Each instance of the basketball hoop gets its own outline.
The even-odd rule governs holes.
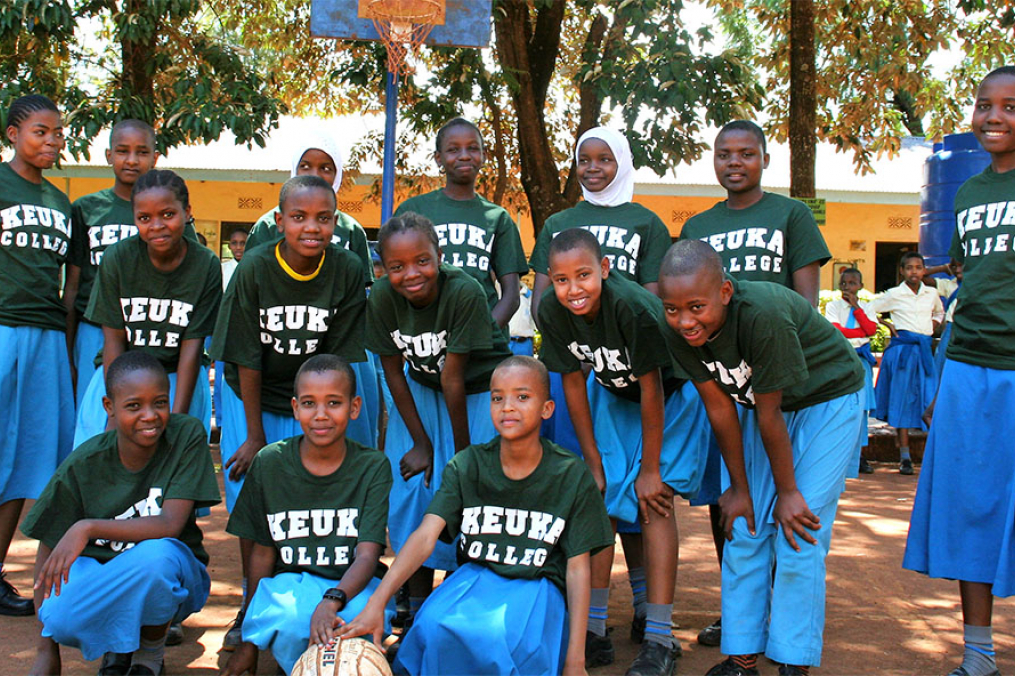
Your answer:
[[[415,52],[427,37],[441,13],[442,5],[438,0],[368,0],[367,12],[386,48],[388,59],[388,70],[395,75],[405,75],[412,72],[412,68],[405,59],[410,51]]]

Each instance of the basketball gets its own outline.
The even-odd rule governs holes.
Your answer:
[[[339,639],[331,647],[312,646],[307,649],[293,667],[291,676],[393,676],[384,654],[372,642],[359,638]]]

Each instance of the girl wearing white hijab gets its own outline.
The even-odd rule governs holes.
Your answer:
[[[539,301],[550,282],[548,275],[548,248],[553,237],[567,229],[581,226],[597,236],[604,256],[610,260],[610,274],[625,277],[656,293],[659,270],[663,256],[671,244],[670,233],[658,216],[648,209],[631,201],[634,193],[634,167],[629,143],[621,132],[605,127],[595,127],[582,134],[575,147],[575,169],[585,198],[575,206],[553,215],[545,223],[537,238],[529,263],[535,274],[531,313],[537,318]],[[586,643],[586,666],[590,668],[611,663],[613,659],[613,645],[605,630],[608,583],[603,586],[602,577],[608,580],[609,566],[607,562],[599,567],[599,577],[594,563],[589,628],[591,634]],[[646,623],[647,603],[645,570],[642,564],[642,539],[638,525],[622,524],[618,526],[627,559],[635,609],[631,638],[639,643],[643,640]],[[560,374],[551,372],[551,395],[557,405],[554,416],[544,423],[543,434],[563,447],[576,451],[580,448],[566,403]]]

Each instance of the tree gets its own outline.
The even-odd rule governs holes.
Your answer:
[[[263,143],[285,108],[280,100],[266,93],[265,81],[246,65],[239,51],[210,30],[201,17],[199,0],[101,0],[59,1],[26,0],[0,4],[0,45],[6,57],[0,62],[0,78],[11,84],[0,93],[0,103],[5,109],[15,97],[28,93],[41,93],[52,97],[65,112],[70,151],[74,156],[87,155],[88,144],[103,129],[121,118],[143,119],[157,128],[160,152],[185,142],[212,141],[228,128],[240,143]]]

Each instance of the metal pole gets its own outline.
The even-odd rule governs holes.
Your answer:
[[[397,74],[389,72],[385,93],[385,103],[386,117],[384,145],[382,185],[381,218],[382,224],[387,222],[394,210],[395,165],[397,113],[398,99],[398,78]]]

